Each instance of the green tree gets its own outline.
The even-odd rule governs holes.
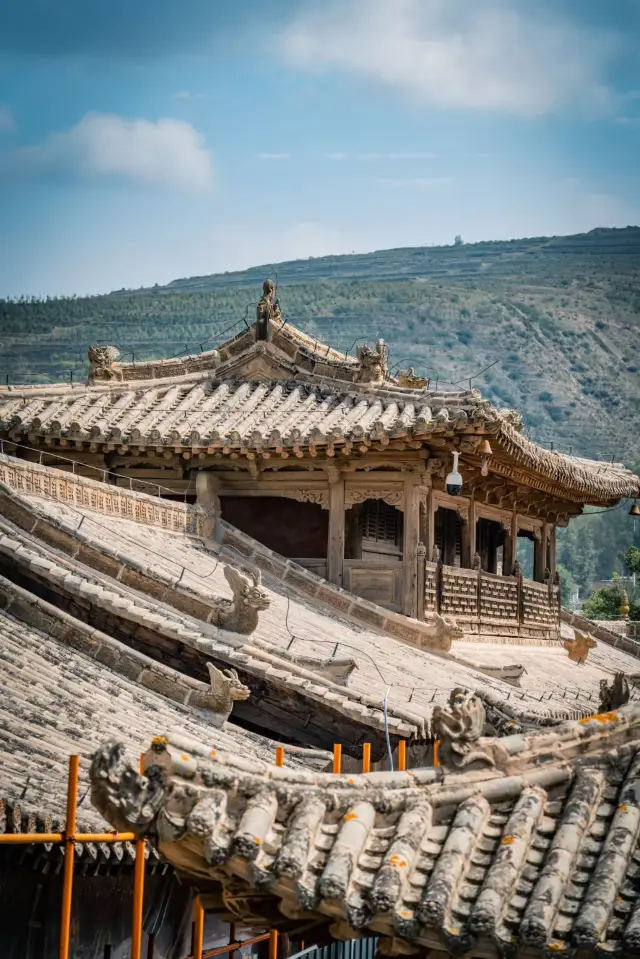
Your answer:
[[[630,574],[640,575],[640,549],[634,546],[630,546],[623,555],[623,561],[626,568]]]
[[[462,236],[459,234],[455,236],[454,241],[454,245],[457,246],[462,246],[464,241],[463,242]]]
[[[595,578],[597,559],[597,555],[593,540],[592,532],[585,518],[578,517],[558,537],[557,548],[557,562],[567,569],[571,574],[576,584],[583,590],[587,590]]]
[[[578,586],[570,570],[561,564],[557,564],[556,567],[560,577],[562,607],[570,609],[575,608],[575,599]]]

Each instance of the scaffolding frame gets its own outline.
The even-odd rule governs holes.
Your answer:
[[[69,959],[70,936],[75,850],[75,844],[129,842],[135,843],[135,851],[131,948],[131,959],[141,959],[146,845],[146,840],[140,839],[132,832],[109,831],[101,833],[82,833],[76,831],[79,766],[79,755],[70,755],[68,770],[65,829],[61,832],[49,833],[0,833],[0,845],[37,844],[64,844],[64,862],[59,949],[59,959]],[[234,952],[246,946],[269,940],[269,959],[277,959],[278,947],[278,933],[276,929],[243,941],[235,941],[235,926],[230,927],[230,941],[227,945],[203,952],[205,912],[197,896],[194,903],[193,940],[192,953],[185,959],[206,959]],[[340,774],[342,765],[342,744],[336,743],[333,750],[333,774]],[[362,772],[369,773],[371,766],[371,743],[363,743]],[[398,770],[406,770],[406,740],[400,740],[398,744]],[[275,766],[284,767],[285,748],[277,745],[275,752]],[[140,759],[140,773],[144,774],[142,753]]]

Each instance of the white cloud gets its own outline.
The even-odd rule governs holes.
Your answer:
[[[280,153],[270,153],[266,152],[258,154],[259,158],[265,160],[286,160],[291,158],[292,154],[284,152]]]
[[[572,104],[594,111],[609,107],[612,97],[602,78],[606,64],[616,50],[617,39],[601,30],[596,34],[569,21],[544,4],[518,9],[502,0],[390,0],[330,0],[321,9],[306,7],[283,31],[281,46],[290,62],[305,70],[340,70],[393,87],[414,99],[438,108],[504,111],[531,116],[552,112]]]
[[[330,153],[326,155],[328,159],[335,160],[343,160],[347,158],[347,153],[337,152],[335,153]]]
[[[211,156],[200,134],[187,122],[170,118],[151,121],[144,119],[125,119],[117,115],[90,113],[68,131],[53,133],[40,144],[17,148],[5,156],[5,166],[18,173],[45,171],[63,172],[92,177],[106,177],[126,179],[149,185],[199,191],[206,190],[213,184],[213,170]]]
[[[0,103],[0,133],[10,133],[16,131],[16,124],[12,112],[8,106]]]

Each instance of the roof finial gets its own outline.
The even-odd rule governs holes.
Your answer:
[[[275,283],[270,279],[266,279],[263,284],[263,294],[258,303],[256,313],[256,340],[268,341],[271,337],[270,324],[272,320],[277,320],[281,319],[281,314],[279,304],[275,296]]]

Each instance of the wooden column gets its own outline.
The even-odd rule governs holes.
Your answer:
[[[426,504],[426,546],[427,550],[426,559],[430,563],[433,559],[433,552],[435,541],[435,515],[433,489],[429,488],[427,493]]]
[[[548,557],[549,547],[549,524],[545,521],[542,527],[541,553],[542,571],[542,578],[544,581],[544,574],[549,565]]]
[[[503,573],[512,577],[517,554],[518,542],[518,515],[514,506],[511,521],[510,532],[508,537],[509,551],[507,555],[507,541],[505,541],[505,547],[503,557]]]
[[[554,525],[549,531],[549,547],[550,569],[552,579],[555,575],[556,571],[556,528]]]
[[[545,560],[545,539],[543,533],[537,528],[534,532],[534,580],[538,582],[543,582],[544,578]],[[539,538],[536,537],[536,533],[538,533]]]
[[[343,564],[345,549],[345,485],[343,476],[339,475],[335,477],[330,477],[329,494],[329,524],[327,554],[327,577],[328,581],[338,586],[342,586],[343,572]]]
[[[405,476],[404,487],[404,519],[403,542],[403,594],[402,609],[405,615],[417,617],[417,568],[420,527],[419,507],[420,501],[419,489],[420,485],[420,478],[414,474]]]
[[[476,515],[476,506],[474,496],[472,493],[469,503],[468,516],[469,538],[470,563],[468,568],[473,568],[474,560],[477,549],[476,542],[477,542],[476,531],[477,518]]]

